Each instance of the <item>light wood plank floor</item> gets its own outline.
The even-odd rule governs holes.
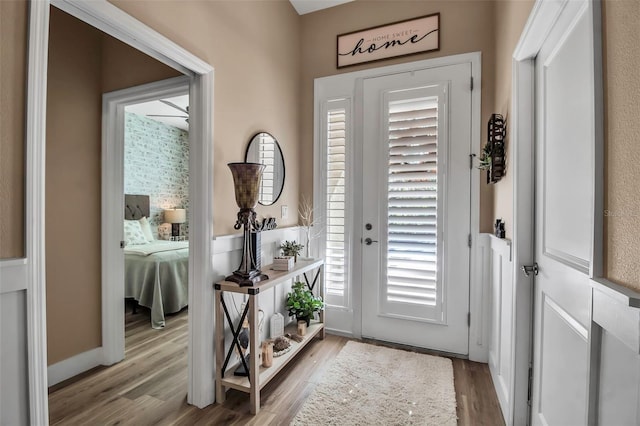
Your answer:
[[[261,411],[257,416],[249,415],[249,395],[231,389],[224,405],[215,404],[202,410],[186,404],[187,374],[187,311],[167,318],[165,330],[152,330],[148,312],[142,308],[137,315],[126,314],[126,356],[124,361],[114,366],[97,368],[49,389],[50,421],[52,425],[273,425],[288,424],[315,387],[333,358],[337,355],[348,339],[330,335],[323,341],[311,342],[289,366],[263,389]],[[498,403],[487,366],[461,359],[453,359],[459,425],[503,425]]]

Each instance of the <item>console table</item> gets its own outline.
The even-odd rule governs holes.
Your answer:
[[[304,339],[299,343],[291,341],[291,350],[280,357],[274,357],[272,366],[268,368],[261,367],[261,357],[258,315],[259,308],[257,295],[266,290],[274,287],[300,275],[304,276],[308,289],[325,299],[325,288],[321,273],[324,265],[324,259],[306,261],[299,260],[291,271],[279,271],[271,270],[271,265],[263,266],[262,271],[268,275],[269,279],[252,286],[241,287],[236,283],[225,281],[215,283],[215,334],[216,372],[216,401],[224,404],[227,388],[233,388],[250,394],[251,414],[258,414],[260,407],[260,390],[317,335],[323,340],[325,336],[324,321],[324,310],[319,312],[319,320],[312,320]],[[235,349],[239,349],[238,337],[242,329],[243,321],[248,318],[249,325],[249,364],[244,366],[249,369],[249,376],[234,376],[233,371],[243,360],[229,367],[228,364]],[[244,294],[249,295],[249,300],[235,325],[232,320],[223,296],[224,292]],[[224,332],[225,316],[233,333],[233,342],[226,354]],[[296,333],[296,325],[286,327],[285,332]],[[315,271],[314,279],[311,283],[306,273]]]

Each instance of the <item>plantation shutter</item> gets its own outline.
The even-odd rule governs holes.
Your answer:
[[[388,104],[388,193],[386,273],[387,277],[386,301],[433,307],[437,304],[438,258],[438,97],[391,101]]]
[[[274,173],[275,145],[275,141],[271,136],[263,135],[258,145],[259,147],[259,158],[258,162],[264,164],[265,168],[262,176],[262,180],[260,188],[260,196],[259,198],[263,204],[270,204],[273,202],[274,192]]]
[[[346,298],[348,287],[348,266],[349,252],[347,228],[347,203],[345,197],[347,185],[347,142],[348,138],[347,125],[347,106],[345,100],[329,102],[326,115],[325,195],[325,281],[328,303],[338,305],[346,305]]]

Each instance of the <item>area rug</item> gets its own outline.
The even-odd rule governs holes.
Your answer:
[[[311,395],[306,401],[291,423],[296,426],[311,425],[457,425],[455,394],[452,363],[449,359],[357,342],[349,341],[338,355]]]

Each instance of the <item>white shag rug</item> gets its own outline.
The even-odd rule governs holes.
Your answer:
[[[294,418],[291,425],[450,425],[457,425],[456,406],[452,363],[450,359],[356,342],[350,340],[338,355],[311,395]]]

